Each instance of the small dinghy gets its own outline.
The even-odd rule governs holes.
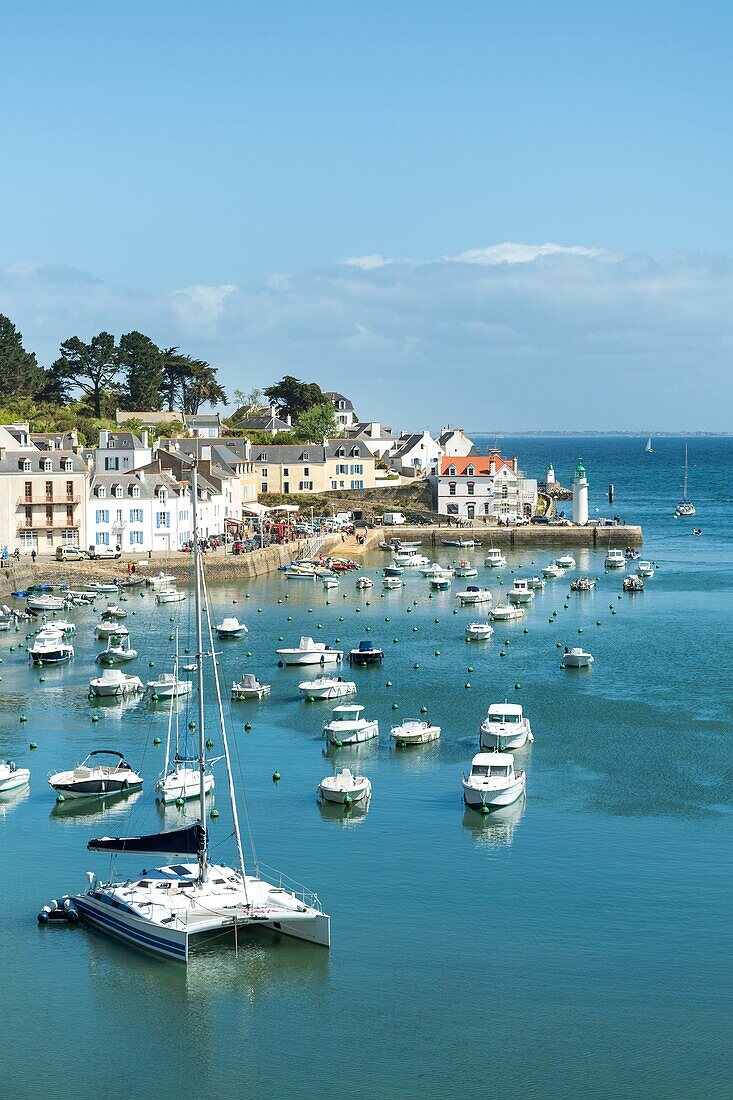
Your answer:
[[[357,693],[356,682],[344,680],[340,677],[332,677],[322,676],[315,679],[301,682],[298,686],[302,694],[308,699],[318,700],[339,698]]]
[[[486,567],[491,568],[504,568],[507,564],[507,560],[500,548],[491,548],[487,550],[484,562]]]
[[[98,750],[89,754],[77,767],[51,775],[48,780],[50,786],[66,798],[96,797],[130,793],[143,787],[143,779],[128,764],[121,753],[111,750]],[[101,764],[98,758],[110,758],[114,758],[114,763]]]
[[[562,659],[562,668],[587,668],[593,665],[594,661],[594,657],[580,647],[576,647],[570,648],[566,647]]]
[[[57,619],[56,619],[46,624],[43,629],[48,629],[57,631],[68,637],[75,635],[76,631],[76,626],[72,621]]]
[[[331,744],[337,747],[353,745],[378,737],[379,731],[377,720],[368,720],[363,717],[364,707],[358,704],[344,704],[334,708],[331,719],[323,724],[324,735]]]
[[[163,672],[158,678],[147,682],[147,690],[150,695],[159,699],[170,699],[188,695],[192,692],[193,684],[191,680],[182,680],[178,677],[176,672],[172,673]]]
[[[369,577],[361,575],[363,576],[358,577],[356,581],[356,588],[362,590],[369,589],[373,587],[373,581]]]
[[[111,603],[102,611],[102,620],[120,620],[127,617],[127,611],[116,604]]]
[[[525,616],[525,611],[523,607],[510,604],[500,604],[493,608],[489,613],[492,620],[497,621],[515,621],[520,619]]]
[[[632,574],[624,578],[622,584],[622,590],[625,592],[634,594],[639,593],[644,591],[644,581],[642,577],[637,574]]]
[[[443,546],[459,548],[471,548],[478,544],[477,540],[470,538],[443,538],[441,541]]]
[[[126,631],[124,634],[115,633],[108,638],[106,649],[97,655],[97,662],[104,665],[114,665],[115,663],[131,661],[137,658],[138,654],[137,650],[131,647],[129,635]]]
[[[385,567],[383,571],[383,577],[397,577],[401,578],[404,572],[404,568],[399,565],[391,565]]]
[[[17,789],[28,784],[30,777],[30,771],[26,768],[18,768],[14,761],[0,761],[0,794]]]
[[[303,636],[300,640],[298,647],[284,648],[276,650],[277,654],[282,660],[285,665],[294,666],[300,665],[341,663],[343,656],[343,651],[334,649],[323,643],[316,643],[311,637]]]
[[[509,753],[479,753],[473,758],[469,775],[463,777],[462,782],[464,802],[469,808],[482,812],[488,812],[495,808],[511,805],[525,793],[525,771],[515,771],[513,756]]]
[[[441,727],[424,720],[410,719],[392,727],[391,735],[397,746],[423,745],[438,740],[441,733]]]
[[[505,702],[500,704],[490,704],[486,718],[481,723],[479,729],[479,746],[482,751],[492,750],[501,751],[517,749],[534,740],[529,720],[524,716],[522,706]]]
[[[381,664],[384,657],[384,652],[382,648],[375,646],[370,640],[362,640],[357,648],[350,650],[348,657],[350,665],[360,665]]]
[[[576,560],[569,554],[560,556],[556,560],[556,565],[563,570],[576,569]]]
[[[480,587],[475,585],[468,585],[465,590],[456,594],[456,598],[464,605],[472,605],[482,603],[490,603],[492,599],[492,595],[489,589]]]
[[[326,590],[338,588],[340,583],[338,578],[334,576],[327,576],[323,578],[323,586]]]
[[[37,612],[51,612],[64,610],[66,603],[64,598],[45,593],[38,595],[29,595],[27,598],[27,606],[30,611]]]
[[[490,622],[486,621],[476,621],[471,623],[467,624],[465,631],[465,636],[468,641],[482,640],[486,640],[491,638],[494,632]]]
[[[403,587],[403,582],[401,576],[394,576],[388,575],[383,577],[383,588],[387,590],[396,590]]]
[[[240,623],[236,617],[226,617],[220,623],[216,625],[216,630],[218,637],[222,639],[237,638],[248,632],[248,629],[244,623]]]
[[[128,628],[124,624],[120,624],[115,621],[103,622],[98,623],[95,627],[95,633],[98,640],[105,640],[113,636],[123,637],[128,636],[129,632]]]
[[[90,679],[89,684],[90,693],[99,697],[119,697],[144,691],[142,680],[136,675],[126,674],[119,669],[113,668],[105,668],[101,676]]]
[[[370,798],[372,789],[370,780],[366,777],[353,775],[348,767],[331,776],[325,777],[318,786],[318,797],[324,801],[334,804],[347,805]]]
[[[102,595],[106,594],[113,595],[117,595],[118,591],[118,586],[116,582],[112,583],[103,583],[98,582],[94,583],[90,583],[83,586],[86,592],[95,595]]]
[[[640,560],[637,562],[636,571],[637,575],[643,578],[652,578],[654,575],[654,568],[651,562],[646,560]]]
[[[154,589],[161,588],[166,588],[171,586],[175,580],[174,576],[161,571],[157,575],[148,578],[147,577],[145,583]]]
[[[251,699],[255,698],[259,700],[270,694],[271,686],[269,685],[261,684],[255,674],[244,674],[240,682],[232,682],[232,700],[238,700]]]

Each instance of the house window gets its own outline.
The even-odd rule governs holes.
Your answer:
[[[349,472],[347,464],[336,464],[336,475],[345,474]]]
[[[121,509],[117,509],[116,512],[116,523],[122,523],[122,520],[123,514]]]
[[[351,479],[351,489],[363,489],[363,480],[357,479],[358,480]]]
[[[268,483],[266,482],[262,482],[261,485],[261,493],[267,493],[268,491]]]
[[[283,471],[283,477],[289,477],[289,468],[284,466]]]
[[[24,550],[32,550],[36,545],[36,537],[34,533],[30,531],[21,531],[20,536],[21,546]]]
[[[32,482],[26,480],[24,490],[25,501],[32,501]]]
[[[53,481],[45,481],[45,497],[46,501],[52,501],[53,497]]]
[[[73,501],[74,493],[74,488],[73,481],[66,481],[66,496],[68,501]]]
[[[52,547],[53,545],[53,530],[50,529],[46,531],[46,536],[47,546]]]
[[[309,467],[304,467],[303,470],[303,476],[306,478],[310,477],[310,474]]]
[[[63,530],[62,535],[62,542],[66,544],[75,544],[77,536],[77,532],[75,527],[69,527]]]
[[[352,464],[350,470],[350,474],[363,474],[363,464]]]
[[[331,482],[331,489],[336,491],[337,487],[337,481],[332,479]]]
[[[454,482],[450,482],[449,485],[449,495],[451,496],[455,496],[456,494],[456,483]]]
[[[446,510],[448,515],[458,515],[458,503],[449,503]]]
[[[357,447],[353,447],[350,453],[351,457],[360,457],[360,449]]]
[[[472,480],[467,483],[467,495],[471,496],[475,495],[475,484]]]
[[[73,468],[73,462],[69,459],[65,459],[62,464],[62,468],[64,472],[72,472]]]
[[[114,497],[120,499],[123,495],[123,490],[121,486],[117,486],[116,488],[115,486]]]
[[[112,470],[114,471],[119,470],[119,458],[117,457],[111,458],[107,456],[105,459],[105,470],[108,471]]]
[[[73,509],[73,505],[67,505],[66,510],[66,518],[67,524],[72,524],[74,520]]]
[[[130,509],[130,523],[143,523],[143,509]]]
[[[32,508],[25,506],[25,522],[26,526],[32,526]]]
[[[466,472],[467,476],[472,477],[475,475],[475,469],[473,465],[469,465],[466,470]]]
[[[336,456],[337,458],[344,457],[345,455],[345,450],[343,447],[339,447],[336,452]]]
[[[129,536],[130,546],[143,545],[143,531],[130,531]]]
[[[45,513],[46,522],[47,526],[53,526],[53,507],[46,506]]]
[[[106,489],[104,486],[100,486],[98,490],[98,497],[101,499],[106,497]]]
[[[45,459],[42,464],[42,468],[43,472],[52,472],[52,463],[50,459]]]
[[[109,511],[107,510],[98,509],[96,512],[96,524],[104,523],[105,524],[109,522]]]
[[[156,528],[170,528],[170,513],[166,511],[161,511],[156,513]]]
[[[309,491],[313,489],[313,480],[303,480],[299,484],[300,491]]]
[[[261,477],[266,479],[268,476],[268,469],[265,467],[263,467],[260,472]]]
[[[283,482],[283,493],[288,495],[290,491],[290,487],[289,482]]]
[[[502,490],[501,495],[503,500],[506,500],[508,497],[508,487],[505,483],[502,487]]]
[[[452,477],[456,476],[456,467],[452,464],[448,469],[448,475]]]
[[[23,461],[22,470],[27,473],[31,472],[31,468],[32,468],[30,460],[27,459]]]
[[[484,511],[485,515],[487,515],[491,514],[491,503],[487,501],[484,505]]]
[[[95,541],[97,546],[109,546],[109,533],[105,532],[97,532]]]
[[[309,452],[303,452],[301,461],[308,461],[309,459]]]

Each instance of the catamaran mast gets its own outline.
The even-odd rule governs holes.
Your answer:
[[[688,497],[688,446],[686,443],[685,448],[685,460],[683,482],[683,500],[686,501]]]
[[[203,882],[206,876],[207,856],[207,838],[205,812],[205,726],[202,611],[201,586],[201,558],[198,534],[197,513],[197,464],[195,459],[192,464],[191,490],[192,506],[192,533],[194,562],[197,671],[199,750],[198,754],[199,776],[199,799],[200,803],[199,818],[202,839],[198,854],[199,868],[199,881]]]

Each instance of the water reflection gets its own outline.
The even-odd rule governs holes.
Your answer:
[[[363,822],[368,812],[371,798],[366,798],[358,802],[347,806],[318,801],[318,805],[322,818],[343,828],[353,827]]]
[[[423,745],[418,744],[412,745],[398,745],[392,744],[390,748],[390,761],[407,772],[418,773],[433,769],[437,764],[441,752],[440,741],[434,741]]]
[[[379,738],[375,737],[365,742],[361,742],[351,745],[345,744],[339,747],[328,743],[322,748],[322,755],[330,760],[344,764],[357,759],[366,759],[375,755],[379,749]]]
[[[28,782],[22,787],[0,793],[0,817],[5,817],[7,813],[28,799],[30,795],[30,788]]]
[[[50,818],[69,819],[87,818],[90,822],[104,819],[108,820],[125,816],[135,804],[143,795],[143,791],[139,790],[128,794],[122,793],[118,795],[93,798],[72,798],[62,802],[55,803],[50,812]]]
[[[476,845],[482,847],[494,848],[509,847],[513,842],[515,830],[523,817],[526,805],[526,799],[524,796],[510,806],[498,809],[487,814],[482,814],[470,809],[465,809],[462,823],[462,827],[470,832]]]

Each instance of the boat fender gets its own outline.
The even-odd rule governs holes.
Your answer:
[[[66,898],[63,903],[63,907],[66,913],[67,922],[71,924],[76,924],[79,920],[79,914],[74,901],[70,898]]]

